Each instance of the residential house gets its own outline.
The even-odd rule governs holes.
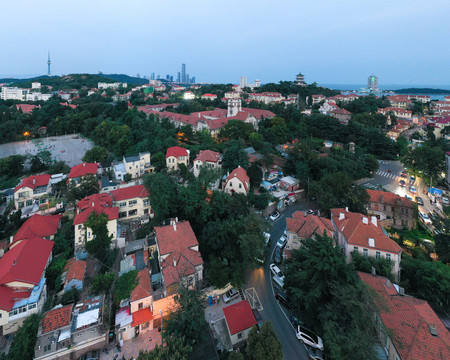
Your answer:
[[[71,320],[73,304],[65,306],[59,305],[50,311],[46,312],[40,323],[37,336],[34,355],[35,359],[41,359],[50,356],[57,358],[54,353],[60,350],[68,348],[70,344],[71,326]]]
[[[406,228],[410,229],[414,228],[417,222],[417,204],[414,202],[404,197],[388,192],[368,189],[367,191],[370,197],[368,207],[368,214],[376,216],[380,221],[388,226],[393,226],[394,228],[401,229]]]
[[[221,168],[222,158],[220,153],[209,150],[201,150],[197,156],[194,161],[194,176],[198,178],[200,171],[203,166],[207,167],[207,168],[216,170]]]
[[[151,173],[154,171],[154,167],[151,166],[150,155],[149,151],[144,153],[140,153],[136,155],[124,156],[121,163],[114,165],[114,171],[116,179],[123,182],[126,174],[130,174],[132,179],[140,178],[146,173]]]
[[[69,181],[73,181],[78,185],[82,179],[89,175],[97,176],[97,175],[99,171],[99,164],[97,163],[83,163],[73,166],[71,169],[68,176]]]
[[[201,97],[202,100],[215,100],[217,99],[217,95],[216,94],[212,94],[206,93],[208,94],[203,94]]]
[[[203,260],[199,251],[199,244],[188,220],[178,222],[178,219],[172,219],[170,225],[155,227],[157,248],[158,249],[159,259],[163,280],[167,289],[167,294],[172,294],[176,292],[180,283],[191,288],[196,288],[200,286],[203,278]]]
[[[178,146],[174,146],[167,149],[166,156],[166,165],[168,169],[168,170],[175,171],[179,169],[179,165],[184,164],[187,168],[189,164],[189,150],[186,149]]]
[[[388,115],[390,113],[394,114],[396,117],[408,119],[412,119],[412,111],[410,110],[405,110],[404,108],[396,107],[387,107],[385,108],[379,108],[377,112],[378,113],[380,113],[384,115]]]
[[[246,299],[232,305],[224,307],[223,310],[225,317],[228,333],[230,337],[231,343],[234,348],[241,346],[245,343],[252,328],[258,323],[247,299]]]
[[[246,170],[239,166],[239,167],[233,170],[227,177],[223,186],[224,192],[231,194],[232,193],[241,193],[247,195],[249,191],[250,187],[250,179],[247,174]]]
[[[49,240],[53,240],[57,231],[60,227],[62,215],[43,215],[35,214],[27,219],[23,225],[19,229],[12,239],[10,246],[11,249],[22,241],[26,239],[39,238],[43,238]]]
[[[36,238],[21,242],[4,254],[0,259],[0,325],[2,335],[6,335],[17,331],[27,316],[40,312],[46,300],[46,287],[45,270],[51,261],[54,242],[49,240]]]
[[[285,176],[280,179],[280,185],[284,190],[292,192],[296,191],[300,189],[300,181],[294,177],[292,176]]]
[[[147,220],[154,215],[150,205],[149,193],[148,192],[144,185],[135,185],[114,190],[110,192],[113,202],[113,206],[118,207],[118,215],[120,220],[127,220],[140,218],[142,220]]]
[[[21,112],[25,114],[31,114],[35,108],[40,109],[41,107],[40,105],[22,104],[16,104],[16,107],[17,111]]]
[[[369,217],[359,213],[354,213],[344,209],[339,208],[337,209],[331,209],[331,221],[335,230],[335,241],[342,250],[346,257],[347,263],[351,262],[353,252],[357,252],[366,257],[383,258],[389,261],[393,264],[393,268],[392,272],[396,279],[400,279],[400,266],[402,249],[395,241],[391,239],[380,225],[376,216],[371,216],[369,221]]]
[[[73,289],[76,289],[80,291],[83,289],[85,273],[86,271],[86,262],[82,260],[78,260],[72,259],[72,260],[67,268],[67,271],[64,283],[64,292],[67,292]]]
[[[292,218],[287,217],[286,220],[287,227],[286,228],[288,241],[285,249],[288,250],[287,255],[289,254],[291,250],[298,249],[301,247],[303,241],[311,238],[315,238],[315,234],[322,235],[326,235],[332,238],[335,232],[335,230],[330,220],[326,218],[308,214],[302,211],[298,211],[292,214]]]
[[[108,193],[113,190],[116,190],[118,187],[118,183],[112,180],[110,180],[108,176],[103,176],[100,181],[100,192],[103,193]]]
[[[313,95],[311,96],[312,100],[312,105],[315,105],[321,102],[322,101],[324,101],[326,97],[324,95],[318,94],[317,95]]]
[[[22,179],[20,183],[16,187],[14,191],[14,202],[16,210],[29,206],[36,204],[42,204],[48,202],[48,195],[50,191],[49,181],[50,182],[51,175],[47,174],[41,175],[33,175],[29,177]]]
[[[75,247],[83,247],[85,243],[92,240],[94,235],[91,229],[85,225],[85,223],[93,212],[98,215],[101,214],[106,214],[108,218],[107,229],[108,227],[108,233],[112,236],[113,242],[117,237],[117,220],[119,216],[119,207],[112,207],[112,196],[102,193],[89,196],[77,202],[77,214],[74,219],[73,223],[75,231]]]
[[[414,360],[418,359],[425,360],[439,360],[450,359],[450,335],[448,330],[427,302],[404,294],[404,289],[392,284],[389,279],[381,276],[376,276],[366,273],[358,272],[360,278],[369,289],[376,309],[371,317],[375,321],[376,331],[376,337],[380,343],[388,360]]]
[[[149,269],[145,268],[138,272],[137,278],[138,284],[133,290],[130,297],[130,311],[133,319],[131,328],[134,328],[135,337],[136,336],[152,328],[150,322],[153,318],[152,305],[152,296]]]
[[[337,119],[338,119],[341,124],[347,125],[349,121],[351,118],[351,112],[341,108],[337,108],[332,110],[329,112],[329,115]]]

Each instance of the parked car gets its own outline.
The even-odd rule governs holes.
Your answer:
[[[404,197],[412,201],[413,201],[412,197],[411,197],[407,195],[404,196]]]
[[[287,237],[284,235],[283,234],[277,242],[276,246],[279,247],[284,248],[284,247],[287,243]]]
[[[403,180],[400,180],[399,185],[403,187],[407,185],[406,184],[405,180],[401,179]]]
[[[271,215],[270,216],[270,220],[275,221],[280,217],[280,213],[277,211],[276,211]]]
[[[277,265],[273,264],[272,263],[269,267],[271,271],[274,276],[278,276],[279,277],[284,281],[285,276],[284,276],[283,272],[279,269]]]
[[[277,246],[276,245],[274,252],[273,258],[274,262],[278,264],[281,263],[282,259],[282,253],[283,249],[281,247]]]
[[[404,172],[403,170],[400,176],[401,177],[406,178],[407,177],[407,173],[404,169]]]
[[[410,178],[410,182],[414,183],[416,179],[415,176],[411,176]]]
[[[422,198],[418,196],[416,196],[415,199],[416,203],[419,205],[423,206],[424,204],[424,203]]]
[[[227,303],[233,299],[234,298],[238,296],[239,294],[238,290],[235,288],[233,288],[229,290],[223,295],[224,302]]]
[[[428,215],[423,212],[419,212],[419,216],[425,224],[431,224],[432,222],[430,218],[429,219]]]
[[[281,278],[277,276],[274,276],[273,275],[272,280],[275,284],[276,288],[281,289],[279,290],[284,290],[284,282]]]
[[[417,194],[417,191],[415,187],[416,186],[410,186],[409,190],[410,192],[415,194],[416,192]]]
[[[322,351],[323,351],[324,348],[322,339],[313,332],[305,327],[298,324],[297,328],[296,333],[297,338],[303,343],[309,346],[314,347]]]
[[[309,359],[312,360],[324,360],[325,358],[321,350],[317,349],[313,347],[310,347],[309,350]]]
[[[442,198],[442,203],[445,205],[449,205],[450,203],[448,198],[444,196]]]
[[[289,309],[291,308],[291,305],[286,295],[282,292],[275,291],[275,297],[278,301]]]

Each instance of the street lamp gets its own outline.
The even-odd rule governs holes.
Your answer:
[[[160,308],[159,312],[161,317],[161,346],[163,346],[163,318],[162,311]]]

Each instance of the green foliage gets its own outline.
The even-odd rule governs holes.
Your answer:
[[[267,207],[269,202],[272,198],[272,196],[268,193],[261,193],[258,195],[253,193],[249,193],[247,196],[248,201],[249,205],[253,206],[255,209],[259,210],[263,210]]]
[[[107,227],[108,217],[105,213],[97,214],[93,211],[84,225],[92,230],[93,235],[93,239],[86,242],[86,250],[92,255],[101,261],[104,260],[107,254],[110,249],[112,235],[109,234]]]
[[[177,199],[177,186],[174,181],[173,178],[163,173],[154,173],[144,177],[144,183],[146,187],[151,195],[151,206],[155,213],[155,218],[156,223],[160,223],[165,219],[177,215],[177,210],[178,206]]]
[[[162,326],[163,335],[163,339],[178,338],[184,337],[185,341],[185,345],[190,346],[199,341],[201,337],[201,331],[205,328],[206,324],[204,316],[204,311],[203,298],[198,292],[181,287],[179,288],[179,296],[175,298],[176,304],[176,310],[172,311],[167,319],[165,318]]]
[[[62,223],[61,228],[57,230],[54,241],[53,253],[54,255],[65,254],[64,256],[66,259],[73,256],[74,238],[74,229],[71,220],[65,215],[62,219]]]
[[[221,139],[230,139],[237,140],[239,139],[248,140],[250,135],[254,130],[252,123],[246,123],[240,120],[231,120],[220,130],[219,137]]]
[[[354,114],[371,113],[375,114],[379,108],[383,108],[391,106],[389,102],[385,97],[379,98],[374,95],[370,95],[368,96],[360,97],[346,104],[341,104],[344,108]]]
[[[93,148],[86,151],[85,154],[82,159],[83,162],[92,163],[101,163],[105,161],[108,157],[109,155],[108,150],[100,146],[94,146]]]
[[[433,141],[427,141],[427,142],[416,148],[408,151],[404,158],[404,164],[415,171],[422,172],[425,176],[436,179],[445,169],[445,152],[446,148],[445,143],[437,146],[433,146]]]
[[[223,160],[222,167],[226,170],[231,171],[240,166],[247,170],[249,164],[248,155],[243,149],[243,145],[239,142],[234,140],[230,140],[226,145],[227,146],[224,152],[223,156]]]
[[[131,181],[132,177],[132,175],[128,173],[124,175],[124,181],[127,182]]]
[[[80,293],[78,289],[74,288],[64,293],[61,300],[61,304],[64,306],[72,303],[75,304],[79,301],[80,297]]]
[[[114,301],[117,306],[119,305],[121,300],[127,299],[130,297],[131,293],[138,283],[137,278],[137,271],[133,270],[120,276],[118,280],[116,281],[115,286],[114,297]]]
[[[0,177],[4,176],[8,178],[22,175],[24,162],[25,162],[25,156],[21,155],[13,155],[8,157],[0,159]]]
[[[435,243],[435,249],[440,261],[441,261],[445,264],[449,263],[450,261],[450,236],[447,234],[439,234],[434,237]]]
[[[112,273],[107,273],[103,274],[99,274],[93,278],[91,286],[91,291],[94,295],[103,294],[107,293],[109,290],[114,280],[114,274]]]
[[[368,273],[371,273],[371,268],[374,267],[377,275],[383,276],[393,281],[394,277],[392,273],[393,265],[391,261],[384,259],[386,258],[381,258],[377,259],[373,257],[366,257],[362,255],[358,252],[352,252],[352,264],[355,266],[356,270]]]
[[[247,340],[247,344],[246,353],[249,359],[252,360],[266,359],[269,360],[279,360],[283,359],[282,348],[281,344],[279,340],[271,322],[267,321],[262,324],[260,331],[257,326],[254,326],[250,332]]]
[[[8,360],[15,360],[32,359],[34,356],[34,347],[36,342],[38,330],[40,322],[40,318],[38,314],[33,314],[26,318],[23,324],[18,330],[15,335],[10,349],[8,355]]]
[[[185,360],[192,351],[192,347],[186,344],[186,341],[184,336],[177,337],[171,336],[165,339],[165,346],[160,346],[156,345],[154,349],[150,351],[141,351],[138,356],[137,360]]]
[[[252,188],[258,188],[260,184],[262,179],[263,173],[261,169],[257,164],[254,163],[248,168],[247,173],[250,179],[250,184]]]
[[[85,197],[98,193],[100,189],[99,183],[95,175],[86,175],[80,182],[78,186],[76,185],[74,181],[70,181],[67,187],[66,194],[66,201],[70,203],[74,203],[79,200],[83,199]]]
[[[441,261],[435,262],[427,261],[413,258],[403,252],[402,256],[401,267],[401,286],[405,288],[405,292],[412,295],[426,300],[445,309],[448,309],[450,298],[450,269],[448,265],[444,265]]]
[[[59,257],[54,257],[52,261],[46,270],[45,274],[47,287],[49,292],[53,291],[58,292],[62,289],[62,285],[60,281],[63,270],[68,260],[63,256],[57,256]]]

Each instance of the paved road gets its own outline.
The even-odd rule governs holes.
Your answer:
[[[273,260],[267,259],[263,267],[260,267],[247,273],[245,289],[247,289],[247,294],[249,289],[254,289],[258,297],[262,308],[261,313],[263,320],[270,320],[273,324],[275,330],[282,344],[283,354],[283,359],[308,359],[308,353],[304,345],[299,342],[295,335],[294,329],[286,316],[286,314],[274,297],[269,266]],[[271,244],[270,253],[271,255],[277,241],[283,233],[286,227],[286,223],[285,216],[290,217],[293,212],[298,211],[306,210],[314,206],[306,202],[302,202],[297,204],[293,204],[284,211],[279,219],[273,223],[273,227],[271,231]]]

